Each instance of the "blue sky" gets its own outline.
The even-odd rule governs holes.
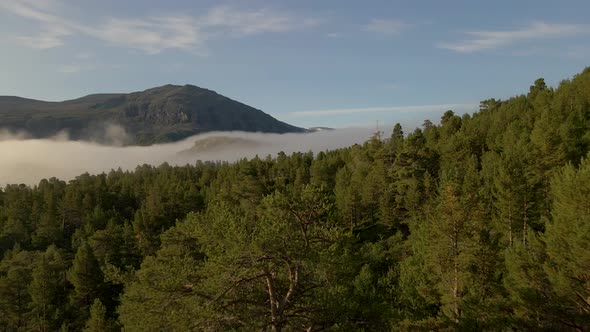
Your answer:
[[[410,123],[428,118],[436,121],[443,111],[454,108],[459,114],[476,110],[478,101],[492,97],[504,99],[525,92],[536,78],[544,77],[547,83],[554,86],[590,65],[590,1],[517,1],[341,1],[179,1],[0,0],[0,95],[14,95],[47,100],[63,100],[100,92],[131,92],[166,84],[192,84],[211,89],[262,110],[284,121],[301,126],[345,126],[395,122]]]

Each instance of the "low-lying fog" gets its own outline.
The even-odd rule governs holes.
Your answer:
[[[145,147],[133,146],[118,147],[80,141],[70,141],[64,136],[47,139],[27,139],[24,135],[0,134],[0,188],[6,184],[22,183],[35,186],[43,178],[56,177],[63,180],[70,180],[83,173],[97,174],[119,168],[132,171],[137,165],[147,164],[156,165],[166,162],[172,165],[192,164],[199,160],[211,160],[234,161],[241,158],[259,156],[264,157],[268,155],[275,156],[278,152],[283,151],[288,154],[298,151],[311,151],[316,152],[344,147],[367,141],[376,130],[372,128],[349,128],[330,131],[321,131],[304,134],[271,134],[236,132],[215,132],[194,136],[175,143],[154,145]],[[210,146],[205,143],[219,137],[228,137]],[[390,134],[390,129],[381,129],[388,135]],[[203,146],[195,145],[196,142],[203,142]]]

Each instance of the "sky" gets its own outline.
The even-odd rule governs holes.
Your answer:
[[[305,127],[318,126],[338,127],[417,122],[428,118],[436,122],[444,111],[452,109],[461,114],[478,110],[479,101],[490,98],[504,99],[526,92],[535,79],[543,77],[549,85],[556,86],[563,79],[570,78],[590,64],[590,0],[573,0],[419,1],[390,1],[304,0],[291,1],[103,0],[0,0],[0,95],[13,95],[52,101],[71,99],[94,93],[139,91],[164,84],[191,84],[210,89],[264,111],[285,122]]]

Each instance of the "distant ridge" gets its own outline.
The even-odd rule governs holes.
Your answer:
[[[334,128],[326,127],[312,127],[308,129],[308,130],[312,132],[323,131],[331,131],[335,130]]]
[[[36,138],[50,137],[64,131],[68,132],[72,140],[98,140],[107,135],[108,128],[114,125],[122,127],[128,135],[125,143],[143,145],[180,140],[189,136],[210,131],[235,131],[278,133],[305,132],[306,130],[280,121],[259,110],[209,90],[192,85],[166,85],[127,94],[118,93],[93,94],[80,98],[58,102],[49,102],[12,96],[0,96],[0,128],[15,132],[24,131]]]
[[[257,148],[264,145],[263,142],[252,139],[240,137],[218,136],[213,136],[197,140],[191,148],[179,152],[180,155],[192,155],[200,153],[220,151],[230,149],[248,149]]]

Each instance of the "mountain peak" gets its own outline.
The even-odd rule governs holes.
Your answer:
[[[25,131],[38,138],[53,136],[61,131],[68,131],[72,139],[91,139],[102,134],[100,129],[114,124],[123,127],[130,136],[130,144],[148,144],[178,140],[195,134],[212,131],[239,131],[281,133],[294,132],[304,132],[305,130],[280,121],[259,110],[221,95],[214,91],[192,85],[176,85],[165,85],[127,94],[120,93],[94,94],[79,98],[62,102],[44,102],[16,97],[4,97],[0,101],[0,127],[14,131]]]

